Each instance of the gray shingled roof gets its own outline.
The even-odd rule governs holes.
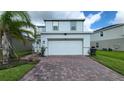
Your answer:
[[[115,24],[108,26],[104,27],[94,31],[94,32],[98,32],[110,29],[115,28],[120,26],[124,26],[124,23],[119,23],[121,24]]]

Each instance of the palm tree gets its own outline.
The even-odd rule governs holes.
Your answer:
[[[30,17],[28,13],[24,11],[7,11],[3,12],[0,16],[0,41],[2,46],[3,62],[3,63],[7,63],[9,61],[10,55],[11,54],[10,51],[12,52],[13,50],[13,53],[17,56],[14,51],[14,45],[12,43],[12,38],[15,38],[19,40],[23,41],[24,45],[26,41],[24,34],[25,36],[25,34],[28,35],[32,35],[34,37],[35,34],[32,31],[36,32],[35,31],[35,27],[31,22],[31,21]],[[29,29],[30,27],[30,31]]]

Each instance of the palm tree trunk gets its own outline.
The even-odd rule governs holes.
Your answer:
[[[7,64],[9,61],[9,43],[7,38],[6,33],[3,33],[2,40],[2,48],[3,60],[3,64]]]

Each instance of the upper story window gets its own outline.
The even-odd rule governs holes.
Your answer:
[[[102,38],[103,36],[103,32],[101,30],[100,35]]]
[[[55,21],[53,23],[53,30],[57,31],[58,29],[59,31],[59,22]]]
[[[72,30],[76,30],[76,23],[77,22],[74,21],[70,22],[71,31]]]

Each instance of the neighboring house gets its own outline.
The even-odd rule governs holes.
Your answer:
[[[25,44],[21,41],[18,40],[14,38],[12,38],[12,43],[14,47],[15,50],[18,51],[23,51],[32,50],[32,45],[33,39],[28,37],[25,37],[27,40]],[[0,49],[2,49],[1,42],[0,43]]]
[[[46,47],[45,55],[47,56],[48,55],[88,55],[88,52],[90,48],[90,32],[86,32],[85,33],[83,23],[84,25],[84,19],[48,19],[44,20],[45,24],[45,26],[38,26],[39,29],[38,34],[36,41],[33,45],[34,51],[37,52],[41,52],[41,48],[42,46]]]
[[[124,24],[117,24],[113,25],[106,27],[100,29],[95,31],[94,32],[91,36],[91,46],[95,46],[96,48],[101,49],[106,48],[106,49],[110,48],[114,50],[123,51],[124,51]]]
[[[15,50],[18,51],[25,51],[32,50],[32,47],[33,39],[29,37],[24,37],[27,39],[25,45],[23,42],[13,38],[12,40],[14,47],[15,45]]]

